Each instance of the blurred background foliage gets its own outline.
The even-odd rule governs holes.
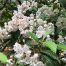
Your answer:
[[[11,20],[11,18],[13,14],[13,10],[14,10],[18,9],[16,7],[16,3],[12,0],[0,0],[0,26],[3,26],[4,22],[9,22],[7,21]]]

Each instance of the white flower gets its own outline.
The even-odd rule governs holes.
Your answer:
[[[23,53],[18,53],[20,54],[15,54],[14,57],[18,59],[21,59],[23,57]]]
[[[18,20],[19,24],[19,28],[20,26],[19,31],[21,28],[24,29],[28,27],[28,23],[25,18],[27,17],[24,17],[24,19],[20,19]]]
[[[34,64],[30,64],[30,66],[36,66],[36,64],[32,63]]]
[[[40,61],[36,62],[38,63],[31,63],[30,66],[46,66]]]
[[[25,54],[28,50],[29,52],[29,48],[26,44],[24,45],[23,46],[23,51]]]
[[[48,23],[46,22],[48,21],[44,21],[44,24]]]
[[[60,35],[59,34],[58,42],[63,43],[64,42],[64,38]]]
[[[22,12],[22,8],[19,4],[17,7],[18,8],[18,12]]]
[[[57,27],[61,30],[62,29],[66,29],[66,18],[64,17],[58,17],[58,19],[56,23]],[[63,26],[63,27],[62,28],[62,26]]]
[[[43,26],[39,26],[38,29],[38,30],[43,31],[43,29],[44,31]]]
[[[42,26],[39,26],[37,32],[36,30],[36,35],[39,39],[40,38],[44,35],[45,32]]]
[[[38,12],[37,16],[40,17],[38,18],[45,17],[43,16],[46,15],[46,19],[49,18],[49,17],[54,15],[53,8],[51,7],[47,7],[49,6],[46,5],[42,6],[42,7],[38,9],[37,14]],[[39,14],[40,11],[42,13]],[[44,15],[42,16],[43,13]],[[38,16],[38,15],[39,15],[40,16]]]
[[[37,23],[40,25],[44,24],[44,21],[41,19],[37,19]]]
[[[10,21],[9,22],[4,24],[5,26],[5,28],[8,32],[15,31],[18,29],[18,24],[17,20],[13,19],[14,20]]]
[[[66,36],[64,38],[66,41]]]
[[[65,49],[63,53],[66,54],[66,50]]]
[[[40,38],[43,36],[44,32],[45,31],[36,31],[36,35],[39,39]]]
[[[14,60],[10,59],[8,61],[7,59],[7,63],[6,66],[12,66],[13,64],[12,60],[13,61]]]
[[[36,63],[38,60],[38,54],[34,54],[30,59],[30,63]]]
[[[50,40],[48,41],[52,40],[50,37],[50,35],[47,35],[47,39],[45,40]]]
[[[33,1],[32,0],[32,5],[30,6],[34,7],[32,6],[37,7],[37,2]]]
[[[13,14],[15,14],[13,15],[17,14],[17,12],[15,9]]]
[[[18,43],[16,42],[13,48],[13,49],[17,54],[22,53],[23,53],[23,51],[22,46]]]
[[[38,61],[36,65],[37,66],[46,66],[42,63],[44,62]]]
[[[58,3],[60,1],[57,0],[53,3]]]
[[[31,50],[28,50],[26,53],[26,57],[30,57],[31,53]]]
[[[34,20],[30,20],[29,23],[32,27],[34,24]]]
[[[30,19],[33,20],[34,20],[34,14],[30,14]]]
[[[47,28],[48,25],[46,24],[44,24],[44,28]]]
[[[33,31],[33,26],[30,26],[30,30]]]
[[[0,38],[1,40],[9,38],[10,36],[7,31],[6,29],[0,27]]]
[[[65,62],[66,62],[66,58],[62,58],[62,61]]]
[[[55,33],[54,32],[54,25],[52,23],[48,23],[48,26],[47,31],[51,34]]]
[[[14,57],[18,59],[18,63],[22,63],[29,64],[29,66],[39,66],[37,65],[43,66],[43,63],[42,62],[38,60],[39,55],[36,53],[33,55],[31,55],[31,51],[27,45],[26,44],[22,46],[18,43],[16,42],[13,49],[15,50],[13,51],[17,51],[16,52],[14,56],[16,56]]]

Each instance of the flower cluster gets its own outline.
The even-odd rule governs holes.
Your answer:
[[[44,34],[45,36],[46,32],[49,32],[49,34],[53,34],[54,30],[54,25],[52,23],[48,23],[47,25],[47,21],[41,19],[40,17],[38,18],[36,17],[41,13],[39,12],[40,10],[44,11],[44,14],[46,11],[46,14],[50,15],[51,14],[51,10],[49,9],[48,13],[46,10],[49,8],[45,6],[41,7],[43,8],[38,9],[37,13],[35,14],[40,13],[38,15],[37,14],[35,19],[34,14],[30,14],[30,16],[25,16],[23,12],[21,11],[26,11],[27,10],[32,7],[34,6],[37,7],[37,3],[33,1],[25,1],[21,4],[23,5],[18,5],[18,11],[14,11],[13,15],[14,14],[15,15],[11,18],[13,19],[7,23],[4,23],[4,28],[0,28],[0,32],[1,36],[0,34],[0,39],[3,39],[1,40],[6,39],[11,36],[9,34],[9,33],[15,31],[19,30],[20,31],[20,35],[21,33],[22,35],[27,33],[28,32],[33,32],[33,30],[36,34],[38,38],[41,38],[43,35],[45,38]],[[30,7],[29,8],[29,6],[30,6]],[[27,7],[28,7],[28,8],[27,9]],[[43,9],[44,10],[42,10],[42,9]],[[36,31],[34,31],[34,30],[35,30]],[[25,9],[26,9],[26,10],[25,10]]]
[[[38,19],[38,21],[37,22],[40,23],[41,22],[42,23],[42,25],[39,25],[36,32],[36,34],[38,38],[41,38],[43,36],[45,38],[48,32],[48,34],[54,34],[54,25],[52,23],[49,23],[47,24],[47,22],[46,21],[43,21],[43,23],[42,23],[42,20],[41,19]],[[41,21],[40,20],[41,20]],[[40,22],[39,21],[40,21]],[[44,23],[44,24],[43,24]]]
[[[50,16],[54,15],[53,8],[54,7],[49,7],[46,5],[42,6],[42,7],[38,9],[37,14],[37,18],[39,18],[39,17],[43,19],[47,19],[51,17]]]
[[[65,45],[66,40],[66,36],[63,37],[62,35],[59,35],[59,38],[56,40],[60,43],[64,43]]]
[[[66,30],[66,18],[61,16],[60,17],[59,16],[56,24],[59,29],[60,27],[60,30],[65,28]],[[63,27],[62,28],[62,26],[63,26]]]
[[[30,0],[28,1],[22,1],[24,2],[20,5],[18,5],[18,12],[20,12],[25,13],[25,12],[33,7],[37,7],[37,2]]]
[[[8,33],[6,29],[0,27],[0,38],[1,40],[6,39],[10,37],[10,35],[8,35]]]
[[[25,44],[26,45],[20,45],[20,44],[16,42],[13,48],[16,53],[15,54],[15,58],[19,59],[18,60],[18,65],[20,63],[27,64],[25,65],[29,64],[29,66],[46,66],[42,63],[44,62],[39,61],[38,57],[39,57],[38,53],[34,53],[34,55],[31,55],[31,51],[29,47]],[[12,64],[12,63],[11,62],[11,64]]]

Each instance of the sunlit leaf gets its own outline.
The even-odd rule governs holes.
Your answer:
[[[52,49],[50,50],[56,53],[57,49],[57,45],[52,41],[46,41],[45,40],[44,45],[50,49]]]
[[[59,50],[60,49],[66,50],[66,45],[64,44],[59,44],[57,45]]]
[[[0,52],[0,60],[2,63],[6,63],[7,61],[8,60],[6,55]]]

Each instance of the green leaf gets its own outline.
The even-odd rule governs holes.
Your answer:
[[[6,55],[0,52],[0,60],[2,63],[6,63],[7,61],[8,60]]]
[[[46,63],[46,66],[60,66],[61,62],[58,56],[54,53],[48,49],[43,49],[40,53],[40,57],[42,62]]]
[[[55,54],[57,50],[57,45],[52,41],[46,41],[45,40],[44,45],[50,49],[51,49],[51,52],[52,50]]]
[[[33,47],[32,40],[26,39],[25,43],[31,48]]]
[[[60,4],[66,9],[66,0],[59,0]]]
[[[58,49],[61,49],[66,50],[66,45],[64,44],[59,44],[57,45]]]
[[[30,32],[27,33],[28,35],[29,36],[33,39],[38,42],[38,38],[34,33]]]

